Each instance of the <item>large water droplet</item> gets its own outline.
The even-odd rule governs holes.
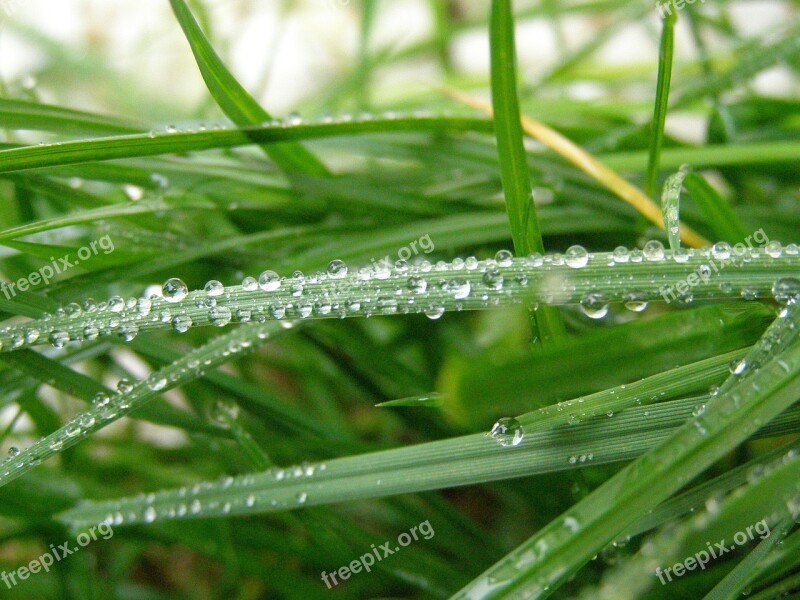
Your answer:
[[[339,279],[343,278],[347,275],[348,269],[345,263],[342,260],[336,259],[330,262],[327,267],[327,272],[328,276],[332,279]]]
[[[489,434],[494,439],[502,446],[506,447],[519,445],[523,441],[524,433],[522,427],[516,419],[511,417],[506,417],[498,420],[493,426]]]
[[[273,291],[280,288],[281,284],[280,276],[274,270],[265,270],[260,275],[258,281],[259,287],[264,291]]]
[[[580,299],[580,306],[583,313],[587,316],[593,319],[602,319],[607,315],[609,307],[608,302],[603,294],[599,293],[587,293]]]
[[[642,250],[645,259],[649,261],[659,261],[663,259],[665,255],[664,246],[659,240],[650,240],[645,245]]]
[[[565,261],[568,266],[572,268],[583,268],[588,262],[588,253],[585,248],[579,245],[573,245],[566,250],[565,255]]]
[[[162,292],[164,300],[168,302],[175,303],[185,299],[188,293],[188,288],[182,280],[178,278],[169,278],[162,286]]]
[[[513,255],[510,251],[506,250],[499,250],[495,256],[495,260],[499,266],[506,267],[511,266],[513,259]]]
[[[224,287],[222,283],[216,280],[210,280],[205,284],[204,289],[208,297],[217,297],[223,294],[224,291]]]

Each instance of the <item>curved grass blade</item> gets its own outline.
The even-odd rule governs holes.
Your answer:
[[[689,171],[689,165],[682,165],[678,172],[669,176],[665,182],[661,199],[663,218],[670,248],[673,255],[680,252],[680,239],[679,235],[680,227],[680,196],[683,182]]]
[[[171,7],[189,43],[209,92],[226,115],[239,126],[249,126],[267,121],[272,118],[239,83],[227,69],[206,38],[184,0],[170,0]],[[303,174],[321,177],[331,175],[326,167],[309,151],[298,143],[273,146],[265,146],[264,150],[287,175]]]

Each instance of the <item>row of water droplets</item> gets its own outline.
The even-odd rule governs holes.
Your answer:
[[[328,464],[322,463],[306,463],[282,468],[274,467],[264,472],[234,476],[224,476],[215,481],[205,481],[175,489],[137,495],[132,497],[98,502],[87,501],[63,514],[60,518],[76,527],[104,522],[115,526],[153,523],[157,520],[199,518],[281,510],[303,506],[308,503],[314,482],[327,471]]]
[[[336,115],[326,115],[314,120],[306,120],[299,113],[293,112],[281,118],[275,118],[261,122],[257,129],[281,129],[304,126],[315,126],[337,124],[382,123],[405,120],[410,121],[418,121],[422,120],[433,121],[448,119],[486,118],[474,113],[459,113],[448,110],[437,112],[422,109],[407,112],[387,110],[381,113],[361,112],[357,114],[343,113]],[[201,133],[209,131],[249,131],[255,127],[241,128],[221,125],[217,122],[210,125],[200,123],[195,125],[179,126],[172,124],[167,125],[162,131],[152,130],[147,135],[152,138],[165,134],[188,133]]]
[[[265,324],[252,324],[229,332],[190,352],[171,364],[155,372],[145,379],[134,383],[124,378],[118,382],[116,391],[112,393],[100,392],[93,398],[91,408],[74,417],[57,430],[23,451],[15,447],[9,453],[8,457],[0,466],[0,483],[4,484],[37,466],[45,459],[79,442],[87,436],[140,407],[166,390],[201,377],[208,370],[227,362],[237,355],[251,350],[272,337],[281,329],[279,325],[269,323]]]
[[[659,287],[689,274],[697,263],[710,271],[704,260],[729,261],[736,266],[770,266],[767,261],[776,260],[775,268],[800,267],[799,247],[770,242],[763,250],[750,248],[740,252],[723,241],[708,249],[667,251],[659,241],[650,241],[641,250],[620,248],[608,253],[590,253],[580,246],[571,246],[565,253],[535,254],[517,259],[503,249],[492,259],[480,260],[474,257],[431,263],[424,259],[414,266],[401,259],[393,265],[378,263],[351,272],[342,260],[332,260],[325,271],[307,275],[297,270],[289,278],[267,269],[257,277],[245,276],[240,285],[227,287],[217,280],[208,281],[202,290],[191,292],[181,278],[168,278],[157,294],[138,298],[113,297],[101,303],[88,298],[83,304],[71,303],[37,320],[0,329],[0,350],[6,351],[47,341],[58,349],[72,341],[92,341],[101,336],[115,335],[129,342],[142,330],[170,327],[182,333],[194,325],[226,326],[231,322],[265,321],[420,313],[436,320],[447,311],[485,309],[502,304],[525,303],[535,308],[541,302],[552,304],[578,303],[585,314],[595,319],[606,316],[610,302],[621,301],[631,311],[640,312],[651,300],[660,298]],[[769,285],[746,285],[737,290],[723,276],[708,294],[730,296],[736,293],[751,300],[769,292]],[[800,296],[800,280],[791,277],[776,279],[772,285],[774,298]],[[638,263],[664,266],[660,274],[645,268],[640,273],[612,268]],[[747,274],[750,279],[769,277],[754,270]],[[578,276],[588,265],[594,268],[585,278]]]

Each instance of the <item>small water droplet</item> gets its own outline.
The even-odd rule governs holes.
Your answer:
[[[719,260],[728,260],[731,256],[731,247],[729,243],[722,241],[714,244],[711,249],[711,254],[714,259]]]
[[[780,304],[785,305],[789,305],[797,303],[800,298],[800,279],[792,278],[782,278],[775,281],[772,287],[772,293],[775,300]]]

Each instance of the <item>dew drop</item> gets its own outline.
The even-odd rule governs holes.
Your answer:
[[[188,289],[185,283],[180,278],[169,278],[162,286],[162,292],[164,300],[168,302],[175,303],[185,299],[188,293]]]
[[[789,305],[797,303],[800,298],[800,280],[795,278],[781,278],[774,282],[772,289],[772,293],[775,300],[780,304],[785,305]]]
[[[719,260],[728,260],[731,256],[731,247],[729,243],[720,241],[714,244],[711,249],[711,254],[714,259]]]
[[[645,259],[649,261],[659,261],[663,259],[665,255],[664,245],[659,240],[649,240],[644,246],[642,250]]]
[[[122,186],[123,192],[128,199],[133,202],[141,200],[144,196],[144,189],[139,186],[131,184],[126,184]]]
[[[580,301],[580,306],[583,313],[588,317],[594,319],[603,319],[608,313],[609,307],[608,302],[603,294],[594,292],[585,294]]]
[[[765,246],[764,250],[767,255],[773,258],[777,258],[781,257],[783,253],[783,249],[781,243],[778,241],[771,241]]]
[[[61,330],[54,330],[49,337],[50,342],[52,346],[58,349],[63,348],[70,339],[69,333],[65,331]]]
[[[438,320],[445,312],[445,307],[441,305],[437,304],[432,304],[427,307],[424,312],[425,316],[432,320]]]
[[[192,325],[192,320],[190,316],[185,314],[177,315],[177,316],[173,318],[172,323],[173,328],[176,332],[181,333],[185,333]]]
[[[504,279],[502,274],[499,269],[491,268],[484,273],[482,280],[485,285],[490,289],[495,290],[501,290],[503,287]]]
[[[242,280],[241,285],[244,291],[254,291],[259,288],[258,281],[254,277],[248,276]]]
[[[19,448],[15,446],[11,446],[8,451],[8,453],[9,457],[13,458],[19,456],[20,452]]]
[[[506,250],[499,250],[495,256],[495,260],[499,266],[506,267],[511,266],[513,259],[513,255],[510,251]]]
[[[262,291],[273,291],[279,289],[281,285],[280,275],[272,270],[265,270],[260,275],[258,281],[258,285]]]
[[[336,259],[330,262],[327,267],[327,272],[328,276],[332,279],[342,279],[347,275],[348,269],[345,263],[342,260]]]
[[[143,512],[143,519],[145,523],[151,523],[155,521],[157,517],[157,513],[155,507],[150,506]]]
[[[220,281],[214,280],[210,280],[204,285],[204,290],[208,297],[217,297],[223,294],[224,290],[224,286]]]
[[[218,327],[222,327],[226,325],[231,321],[232,315],[230,308],[226,306],[215,306],[210,309],[209,316],[212,324]]]
[[[585,248],[579,245],[573,245],[566,250],[565,255],[565,261],[568,266],[572,268],[583,268],[588,262],[588,253]]]
[[[502,446],[506,447],[519,445],[523,441],[524,433],[522,427],[516,419],[511,417],[506,417],[498,420],[493,426],[488,434]]]

